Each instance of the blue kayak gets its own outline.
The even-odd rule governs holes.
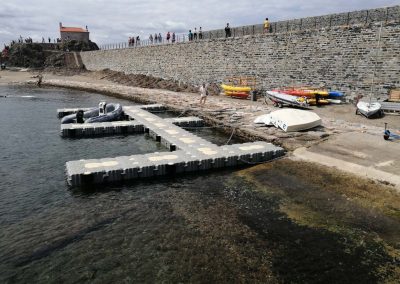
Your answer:
[[[342,92],[338,91],[329,91],[329,97],[332,98],[343,97],[344,95]]]

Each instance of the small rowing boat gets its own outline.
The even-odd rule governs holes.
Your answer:
[[[360,114],[366,117],[366,118],[381,117],[383,116],[383,111],[381,110],[381,106],[382,107],[380,103],[376,102],[370,103],[361,101],[357,103],[357,107],[356,114]]]

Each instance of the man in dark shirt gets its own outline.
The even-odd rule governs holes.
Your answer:
[[[231,36],[231,30],[229,26],[229,23],[227,23],[227,26],[225,28],[225,36],[226,38]]]

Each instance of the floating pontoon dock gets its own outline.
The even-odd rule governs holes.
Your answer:
[[[61,125],[61,135],[70,136],[66,134],[73,129],[75,137],[83,137],[82,133],[101,133],[105,134],[124,133],[147,133],[156,140],[160,142],[172,152],[157,153],[90,160],[71,161],[66,163],[67,177],[68,183],[72,186],[77,186],[129,180],[179,173],[190,172],[264,162],[284,155],[284,149],[265,142],[254,142],[235,145],[218,146],[199,137],[183,129],[175,124],[198,126],[202,124],[202,120],[197,118],[186,118],[164,119],[149,112],[156,109],[160,109],[160,105],[149,105],[145,106],[131,106],[123,107],[124,114],[129,117],[130,121],[111,122],[103,125],[99,124],[74,124],[67,126]],[[71,109],[67,111],[58,109],[59,117],[63,117],[59,113],[74,113],[78,109]]]

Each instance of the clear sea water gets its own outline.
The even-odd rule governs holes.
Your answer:
[[[69,90],[0,86],[0,104],[0,283],[248,283],[286,282],[291,283],[342,283],[347,282],[372,283],[377,281],[381,263],[393,263],[379,245],[354,247],[356,238],[296,224],[280,210],[290,199],[295,201],[295,210],[312,203],[315,208],[327,212],[344,212],[339,218],[349,218],[354,213],[358,219],[349,223],[356,227],[361,223],[359,231],[365,231],[361,210],[348,214],[346,201],[337,202],[340,210],[331,207],[331,200],[342,200],[343,196],[325,192],[323,185],[319,187],[287,174],[284,169],[257,170],[255,177],[268,183],[268,187],[264,188],[243,178],[239,169],[234,169],[134,182],[127,185],[112,185],[88,190],[68,188],[65,179],[65,163],[70,160],[119,156],[167,150],[146,135],[119,136],[90,139],[62,139],[59,134],[60,122],[56,116],[56,108],[96,106],[100,100],[117,101],[127,105],[133,103],[97,94]],[[217,144],[223,144],[230,138],[214,129],[204,129],[195,133]],[[370,251],[379,252],[379,257],[370,255]],[[240,142],[233,138],[232,143]]]

